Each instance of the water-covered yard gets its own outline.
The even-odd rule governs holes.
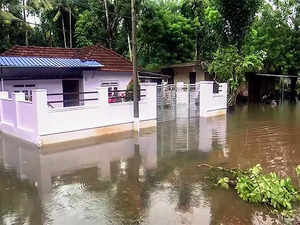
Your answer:
[[[59,145],[40,150],[31,145],[7,136],[1,135],[0,154],[0,224],[67,225],[97,224],[114,225],[129,224],[164,225],[185,224],[220,225],[283,224],[270,210],[244,202],[232,190],[224,190],[211,184],[205,179],[203,170],[196,166],[201,163],[231,168],[248,168],[260,163],[267,173],[273,171],[282,176],[291,176],[295,185],[300,186],[300,179],[296,177],[295,167],[300,164],[300,105],[285,105],[277,107],[251,105],[240,107],[224,116],[207,119],[191,118],[180,118],[159,123],[157,128],[142,131],[140,137],[136,137],[131,133],[127,133]]]

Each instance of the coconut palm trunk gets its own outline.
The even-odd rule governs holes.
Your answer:
[[[69,7],[69,34],[70,44],[70,48],[72,48],[72,14],[71,7]]]
[[[66,38],[65,27],[64,20],[63,16],[61,16],[62,26],[63,32],[64,46],[66,49],[67,47]]]
[[[108,44],[110,49],[112,48],[112,35],[110,23],[109,16],[108,5],[107,0],[103,0],[104,2],[105,12],[107,27],[108,40]]]
[[[26,0],[24,0],[22,1],[23,5],[23,18],[25,25],[25,45],[27,46],[29,45],[28,36],[28,31],[26,25],[27,27],[26,21],[27,23],[26,18]]]

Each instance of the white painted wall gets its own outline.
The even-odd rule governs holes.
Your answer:
[[[117,72],[95,71],[83,71],[83,79],[79,79],[73,78],[69,80],[79,80],[79,84],[80,92],[93,92],[97,91],[97,88],[100,87],[102,82],[115,81],[118,83],[118,90],[125,90],[131,78],[132,74],[131,72]],[[42,79],[38,80],[4,80],[4,91],[8,91],[10,99],[12,97],[10,93],[14,93],[16,91],[30,90],[39,89],[46,89],[48,94],[59,93],[63,93],[62,79]],[[83,94],[85,95],[80,95],[80,99],[88,99],[97,98],[97,94]],[[59,101],[63,100],[63,95],[57,96],[48,96],[48,101]],[[93,105],[98,104],[94,101],[88,101],[84,102],[81,102],[81,105]],[[62,108],[64,103],[52,103],[51,105],[56,108]],[[13,87],[16,85],[34,85],[34,87]]]
[[[12,93],[16,91],[30,90],[39,89],[46,89],[48,94],[61,93],[63,93],[62,80],[63,79],[45,79],[41,80],[5,80],[4,83],[4,91],[6,91],[9,93],[9,97],[12,97]],[[48,96],[48,101],[59,101],[63,100],[63,96],[59,96]],[[21,88],[23,87],[14,87],[14,85],[35,85],[35,87],[27,87]],[[51,105],[53,105],[53,107],[61,107],[64,105],[61,103],[56,103]]]
[[[199,82],[200,88],[199,87],[200,93],[200,117],[206,117],[215,116],[223,114],[225,114],[227,109],[227,83],[220,83],[220,84],[219,88],[220,92],[215,94],[213,92],[213,81],[201,81],[203,82]]]
[[[41,136],[87,129],[92,128],[96,128],[133,122],[133,102],[116,103],[108,104],[108,87],[98,89],[98,94],[99,100],[96,105],[88,106],[80,106],[54,109],[50,109],[47,104],[47,91],[42,89],[33,90],[32,95],[32,102],[24,102],[24,93],[13,93],[13,99],[7,99],[7,93],[0,92],[0,108],[1,122],[0,127],[2,131],[9,134],[39,145],[41,144]],[[140,102],[140,120],[144,121],[149,120],[155,120],[157,116],[156,113],[156,85],[149,85],[141,88],[146,90],[146,96]]]
[[[127,86],[131,78],[132,74],[131,72],[116,72],[98,71],[84,71],[83,74],[83,81],[84,91],[94,91],[99,87],[100,87],[102,82],[109,81],[118,81],[119,83],[119,89],[126,89]]]
[[[132,73],[130,72],[117,72],[97,71],[84,71],[83,74],[83,86],[84,92],[96,91],[98,87],[101,87],[101,84],[104,82],[116,81],[119,85],[117,86],[119,90],[126,90],[127,86],[131,79]],[[84,97],[86,99],[93,98],[97,98],[97,94],[85,94]],[[96,103],[92,101],[88,101],[84,103],[86,104],[84,105],[92,105]]]
[[[38,130],[38,122],[37,117],[38,101],[28,102],[30,101],[25,101],[25,97],[24,93],[13,93],[12,96],[13,98],[9,100],[7,92],[0,92],[0,111],[1,119],[0,128],[2,132],[15,136],[27,141],[38,144],[39,143]]]
[[[99,99],[98,104],[89,106],[82,106],[57,109],[50,109],[46,108],[44,100],[46,93],[41,96],[41,115],[43,119],[40,122],[40,135],[46,135],[79,130],[93,128],[115,125],[133,122],[133,102],[116,103],[108,104],[108,87],[98,89],[98,97]],[[156,86],[144,86],[143,89],[146,89],[146,97],[140,101],[140,121],[156,119]]]

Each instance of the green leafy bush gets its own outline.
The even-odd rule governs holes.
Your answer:
[[[238,194],[242,199],[251,203],[260,204],[265,204],[272,207],[275,212],[279,213],[283,216],[287,217],[292,216],[295,211],[293,209],[293,205],[296,201],[300,200],[300,194],[296,187],[292,183],[290,178],[288,177],[284,179],[280,177],[274,173],[264,174],[262,168],[259,164],[254,167],[244,171],[235,169],[231,170],[226,169],[222,168],[222,171],[230,172],[232,174],[232,178],[230,180],[227,176],[218,180],[218,185],[228,190],[229,184],[235,184],[235,188]],[[300,175],[300,164],[296,169],[297,174]]]
[[[290,178],[283,179],[278,176],[274,173],[264,174],[262,173],[262,169],[260,165],[256,165],[256,166],[248,170],[248,172],[244,174],[240,174],[237,178],[236,188],[239,195],[243,200],[248,201],[254,203],[263,203],[267,204],[271,206],[275,209],[282,210],[292,210],[292,203],[300,199],[299,193],[293,185]]]

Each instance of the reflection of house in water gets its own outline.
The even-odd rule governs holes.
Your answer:
[[[195,150],[203,152],[209,152],[214,148],[218,146],[223,150],[225,157],[227,153],[226,150],[226,131],[227,125],[226,116],[219,116],[221,117],[205,118],[176,118],[176,120],[165,123],[160,124],[157,129],[157,137],[159,145],[158,147],[158,151],[161,155],[169,151],[191,151]]]
[[[5,168],[14,168],[21,179],[27,179],[31,181],[37,186],[41,196],[42,197],[48,193],[54,185],[53,182],[58,178],[62,176],[74,173],[79,174],[81,170],[89,169],[94,172],[89,173],[89,176],[93,175],[95,180],[110,180],[115,176],[126,173],[127,161],[139,154],[140,166],[138,173],[143,176],[145,172],[144,170],[156,168],[157,153],[156,150],[156,135],[147,135],[136,139],[130,138],[126,138],[116,141],[107,142],[96,144],[88,145],[81,147],[70,147],[62,151],[53,152],[56,149],[50,149],[44,154],[40,153],[38,149],[32,145],[22,142],[11,137],[5,136],[1,136],[0,162]],[[116,164],[118,168],[116,174],[113,173]]]

